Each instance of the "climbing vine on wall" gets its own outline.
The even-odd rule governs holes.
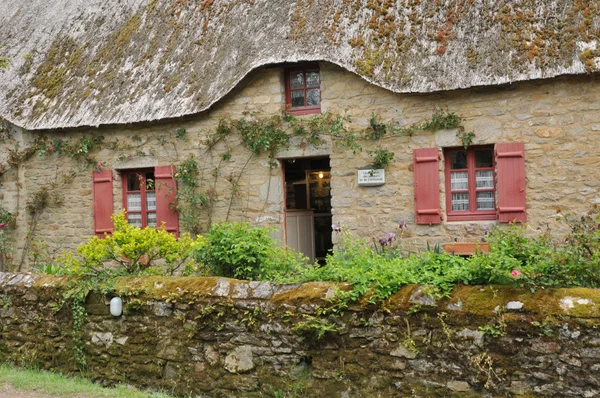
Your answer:
[[[9,129],[0,122],[0,143],[11,144],[4,164],[0,162],[0,176],[12,168],[17,168],[35,156],[65,156],[76,161],[78,168],[61,175],[57,172],[54,181],[41,186],[27,199],[28,223],[25,248],[32,241],[40,216],[48,206],[61,204],[61,197],[56,194],[57,189],[69,184],[79,172],[93,168],[101,169],[107,165],[93,155],[104,148],[116,151],[118,160],[128,160],[138,157],[156,155],[151,145],[158,143],[161,147],[174,151],[174,158],[178,163],[174,176],[178,186],[176,201],[173,206],[178,213],[183,230],[198,234],[207,230],[212,222],[213,205],[219,200],[217,192],[223,192],[222,180],[229,182],[229,193],[222,194],[228,202],[226,220],[231,216],[233,207],[240,195],[239,184],[251,159],[264,154],[268,156],[269,171],[278,167],[277,154],[289,148],[292,139],[300,140],[300,145],[321,146],[330,138],[338,150],[350,150],[355,154],[366,152],[362,145],[389,137],[410,136],[418,131],[434,131],[442,129],[456,129],[458,138],[465,147],[471,144],[475,135],[462,127],[462,119],[455,113],[437,108],[429,119],[424,119],[407,126],[382,121],[378,115],[373,113],[366,128],[359,130],[348,128],[349,118],[329,113],[301,118],[288,114],[264,116],[259,113],[246,113],[237,119],[227,116],[221,118],[213,131],[206,133],[197,153],[179,162],[178,148],[182,147],[178,141],[189,142],[189,133],[181,127],[172,133],[133,135],[127,140],[106,140],[102,135],[94,134],[66,139],[41,136],[37,138],[27,147],[23,147],[11,137]],[[371,158],[372,168],[385,168],[394,161],[395,154],[378,143],[375,149],[366,151]],[[231,155],[238,146],[246,147],[250,153],[239,162]],[[212,169],[205,169],[206,159],[217,157]],[[17,266],[22,265],[26,257],[25,250]]]

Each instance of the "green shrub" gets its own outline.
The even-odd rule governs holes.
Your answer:
[[[578,286],[595,288],[600,286],[600,210],[595,206],[590,212],[581,216],[570,213],[557,216],[568,226],[568,233],[557,242],[552,241],[549,232],[538,231],[528,236],[525,232],[526,228],[520,225],[513,225],[506,228],[496,228],[489,233],[490,254],[477,254],[470,259],[471,283],[491,284],[513,284],[535,288],[540,286],[555,287],[571,287]]]
[[[79,246],[77,252],[81,258],[77,258],[70,253],[66,253],[59,261],[65,264],[67,268],[66,272],[74,274],[97,274],[105,271],[107,265],[122,274],[132,275],[141,273],[148,274],[164,274],[171,275],[177,272],[181,272],[185,275],[189,275],[197,271],[197,266],[190,256],[193,249],[203,245],[203,238],[192,239],[189,235],[185,234],[177,238],[165,230],[150,227],[142,228],[136,227],[127,223],[124,212],[112,216],[115,232],[102,238],[93,237],[86,243]]]
[[[279,280],[285,282],[317,281],[347,282],[353,285],[352,291],[340,294],[352,300],[356,300],[362,297],[367,297],[370,302],[376,302],[388,297],[405,284],[421,284],[430,287],[432,292],[437,296],[448,295],[456,283],[468,283],[470,275],[466,260],[460,257],[442,253],[425,252],[418,255],[413,254],[404,258],[396,254],[391,257],[387,251],[380,251],[363,240],[346,235],[336,250],[327,258],[325,266],[313,265],[291,270]]]
[[[276,278],[290,269],[298,267],[306,261],[291,250],[282,248],[275,239],[270,236],[271,229],[251,226],[248,222],[221,222],[212,224],[210,230],[205,236],[204,244],[196,248],[194,256],[196,260],[203,263],[216,275],[251,280]]]

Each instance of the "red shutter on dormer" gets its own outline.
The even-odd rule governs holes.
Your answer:
[[[94,223],[94,231],[95,235],[101,238],[105,236],[105,233],[112,233],[114,229],[111,217],[113,213],[113,188],[112,171],[107,169],[99,171],[93,171],[93,189]]]
[[[439,182],[439,167],[438,163],[440,158],[439,153],[437,148],[424,148],[414,150],[414,182],[415,204],[415,218],[417,224],[437,224],[441,223],[440,203]]]
[[[178,236],[179,229],[178,216],[176,212],[171,205],[176,199],[177,188],[173,176],[175,170],[175,166],[159,166],[155,168],[156,204],[157,226],[160,228],[163,222],[165,222],[165,229],[170,232]]]
[[[526,222],[526,184],[525,171],[524,142],[497,144],[496,149],[497,182],[498,198],[498,218],[500,222]]]

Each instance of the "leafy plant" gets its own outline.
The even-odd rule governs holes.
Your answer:
[[[385,169],[390,162],[395,162],[394,153],[386,149],[376,148],[375,150],[367,152],[374,157],[372,164],[372,170],[379,169]]]
[[[326,318],[304,314],[301,320],[297,322],[292,326],[292,330],[306,338],[309,342],[314,343],[333,333],[337,333],[342,329]]]
[[[286,250],[280,246],[276,240],[270,236],[271,230],[266,228],[254,227],[247,223],[241,222],[225,223],[212,223],[210,231],[206,234],[204,244],[196,248],[194,255],[197,261],[202,262],[216,275],[252,280],[269,278],[279,274],[283,274],[291,267],[298,266],[304,262],[301,258],[290,250]]]
[[[13,247],[13,231],[16,225],[16,217],[10,212],[5,209],[0,204],[0,271],[4,272],[8,270],[8,264],[12,259],[11,255]]]
[[[118,270],[123,274],[156,273],[174,274],[179,271],[187,275],[191,274],[197,270],[197,266],[191,257],[192,250],[204,244],[202,238],[192,239],[189,235],[185,234],[177,238],[165,230],[148,227],[144,229],[128,224],[124,213],[119,213],[112,216],[115,231],[101,239],[97,237],[93,237],[86,243],[78,247],[77,251],[81,260],[71,255],[63,259],[70,273],[83,275],[88,274],[96,275],[105,271],[107,265],[114,270]],[[160,267],[164,263],[164,270]]]
[[[365,137],[373,140],[377,140],[383,137],[387,133],[387,128],[386,124],[378,122],[375,114],[371,114],[373,115],[369,121],[369,128],[365,132]]]
[[[460,126],[456,134],[457,137],[461,142],[464,148],[466,149],[473,143],[474,139],[476,136],[474,132],[466,132],[464,128],[465,127]]]
[[[199,181],[199,174],[200,172],[198,163],[192,154],[176,168],[174,178],[177,182],[178,188],[174,207],[178,214],[183,229],[193,234],[198,234],[202,232],[203,216],[203,210],[209,208],[214,198],[211,191],[203,191]]]
[[[419,127],[422,130],[431,131],[435,131],[445,129],[451,129],[458,128],[461,124],[462,120],[460,116],[453,112],[448,111],[441,108],[436,108],[433,113],[430,120],[422,121]]]

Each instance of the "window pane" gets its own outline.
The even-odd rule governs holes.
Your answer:
[[[147,206],[147,210],[151,211],[156,210],[156,196],[155,192],[147,192],[146,196]]]
[[[314,71],[310,72],[306,72],[306,86],[309,87],[316,87],[320,86],[320,78],[319,71]]]
[[[135,173],[131,173],[127,174],[127,191],[136,191],[140,190],[140,178],[139,174]]]
[[[457,190],[468,190],[468,172],[454,172],[452,173],[451,174],[451,189],[452,191]]]
[[[477,171],[476,174],[476,188],[479,189],[493,189],[494,185],[493,176],[493,170],[485,170],[483,171]]]
[[[298,91],[292,91],[291,94],[291,106],[294,107],[303,107],[305,106],[304,99],[304,93],[303,89]]]
[[[294,72],[290,73],[290,86],[292,89],[299,88],[304,88],[304,77],[303,72]]]
[[[477,192],[477,210],[494,210],[494,192]]]
[[[493,150],[489,149],[490,150],[476,150],[475,153],[475,158],[476,168],[491,167],[493,166]]]
[[[150,227],[156,227],[156,213],[147,213],[147,225]]]
[[[466,151],[454,151],[450,152],[450,161],[451,169],[466,169],[467,167],[467,155]]]
[[[468,193],[452,193],[452,211],[468,211],[469,209]]]
[[[133,193],[131,194],[127,194],[127,210],[132,211],[141,211],[141,194],[139,193]]]
[[[132,213],[134,214],[129,213],[127,214],[128,222],[129,224],[134,226],[141,227],[142,227],[142,215],[138,213]]]
[[[154,173],[153,171],[151,172],[147,172],[145,173],[146,183],[146,189],[149,190],[154,190],[155,188],[155,180]]]
[[[320,89],[309,89],[306,91],[307,95],[307,106],[315,106],[320,105]]]

